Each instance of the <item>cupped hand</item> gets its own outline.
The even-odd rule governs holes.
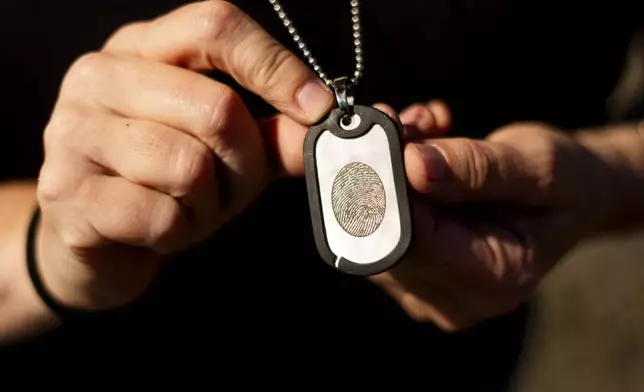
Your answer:
[[[408,179],[414,191],[412,206],[415,228],[415,240],[409,254],[397,267],[372,279],[394,298],[409,315],[417,321],[433,323],[447,331],[460,330],[511,311],[529,298],[542,278],[568,250],[580,240],[597,230],[610,207],[609,191],[602,186],[602,179],[606,172],[601,161],[569,136],[547,125],[536,123],[516,123],[495,131],[484,140],[474,140],[462,138],[440,138],[447,131],[450,115],[443,104],[417,105],[401,114],[401,119],[419,138],[405,147],[405,162]]]
[[[292,153],[301,148],[306,128],[300,125],[317,121],[332,106],[333,96],[306,65],[266,33],[254,21],[228,2],[214,0],[190,4],[152,21],[130,24],[117,31],[100,51],[82,56],[67,73],[53,114],[44,134],[46,157],[39,179],[38,200],[42,211],[37,258],[44,283],[55,298],[65,306],[102,311],[128,304],[145,291],[155,276],[165,255],[181,250],[208,237],[250,203],[275,175],[301,175],[301,158]],[[259,95],[283,114],[267,122],[257,123],[234,90],[199,73],[213,68],[230,75],[245,88]]]

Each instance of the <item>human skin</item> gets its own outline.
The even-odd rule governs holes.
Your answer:
[[[319,119],[331,106],[334,98],[307,67],[234,6],[221,0],[187,5],[154,21],[131,24],[117,31],[100,51],[83,56],[71,67],[62,84],[60,96],[44,135],[45,159],[38,183],[8,184],[0,188],[0,210],[10,218],[0,223],[0,340],[21,339],[55,326],[59,321],[38,298],[26,273],[24,245],[28,218],[37,202],[42,211],[37,243],[38,264],[46,287],[59,302],[70,307],[98,311],[126,306],[141,296],[151,284],[168,255],[186,249],[216,233],[219,227],[243,211],[274,179],[303,175],[302,144],[308,125]],[[567,135],[545,124],[511,124],[481,140],[445,137],[451,122],[449,108],[439,101],[411,106],[399,116],[405,126],[405,168],[412,191],[415,237],[414,245],[399,267],[370,279],[395,298],[414,320],[433,323],[446,330],[457,330],[509,311],[529,297],[540,280],[567,249],[585,237],[606,228],[623,227],[643,221],[644,141],[633,123],[621,127]],[[272,104],[281,114],[268,119],[255,120],[232,89],[199,73],[214,68],[228,73],[240,83]],[[385,104],[376,107],[397,118]]]

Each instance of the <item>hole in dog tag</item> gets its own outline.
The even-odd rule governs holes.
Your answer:
[[[395,265],[407,251],[411,240],[411,222],[400,134],[395,122],[378,109],[362,106],[354,106],[352,114],[348,115],[340,109],[335,109],[321,122],[311,128],[307,134],[304,145],[304,156],[307,185],[315,240],[319,253],[326,263],[345,273],[356,275],[371,275],[383,272]]]

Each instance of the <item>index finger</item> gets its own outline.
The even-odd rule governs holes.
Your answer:
[[[303,123],[315,123],[326,113],[333,103],[333,97],[330,91],[311,69],[277,41],[247,15],[229,2],[218,0],[211,0],[187,5],[152,21],[133,23],[122,28],[109,39],[103,50],[118,55],[137,56],[186,68],[196,71],[220,70],[232,76],[240,85],[258,95],[271,104],[278,110]]]

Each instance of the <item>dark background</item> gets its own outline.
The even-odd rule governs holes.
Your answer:
[[[377,385],[381,377],[446,390],[500,390],[509,380],[521,351],[530,306],[464,333],[448,335],[430,326],[412,324],[388,297],[364,282],[337,274],[318,261],[310,236],[305,190],[300,180],[275,185],[252,209],[217,237],[181,257],[167,269],[142,308],[114,318],[69,326],[26,345],[2,350],[8,371],[22,387],[44,384],[70,387],[120,385],[166,386],[179,381],[184,388],[193,383],[211,386],[286,383],[306,388],[337,376]],[[388,102],[398,109],[415,102],[441,97],[450,105],[454,116],[454,134],[481,138],[497,127],[519,120],[540,120],[569,130],[606,123],[606,101],[622,70],[628,43],[643,15],[641,2],[613,1],[608,2],[477,0],[386,1],[366,0],[362,2],[365,40],[365,76],[356,92],[359,103]],[[0,146],[0,179],[34,178],[42,160],[41,135],[50,115],[64,71],[82,53],[98,49],[113,30],[126,22],[151,18],[184,3],[177,1],[35,1],[25,2],[3,1],[0,5],[0,85],[4,91],[0,101],[3,137]],[[328,74],[341,76],[353,68],[347,1],[334,0],[320,2],[291,0],[282,2],[307,43]],[[280,40],[292,48],[289,38],[267,2],[259,0],[237,2]],[[271,114],[271,109],[251,95],[241,92],[257,116]],[[289,243],[284,243],[283,233],[289,233]]]
[[[484,0],[371,1],[363,9],[366,65],[365,77],[356,93],[359,102],[385,101],[399,108],[412,102],[438,98],[445,99],[455,112],[456,133],[480,136],[503,124],[523,119],[539,119],[568,129],[602,123],[605,118],[605,100],[615,83],[624,61],[626,45],[642,15],[641,2],[623,0],[590,2],[545,0],[541,1]],[[0,112],[4,136],[0,151],[0,179],[35,176],[41,159],[40,137],[55,101],[58,87],[67,68],[81,54],[99,49],[108,36],[119,26],[132,21],[152,18],[183,4],[175,0],[144,1],[114,0],[95,2],[71,0],[35,1],[3,1],[0,5],[0,45],[2,56],[0,83],[4,92]],[[346,0],[328,0],[321,2],[292,0],[283,2],[301,34],[329,75],[342,75],[353,71],[353,60]],[[293,47],[285,30],[264,0],[246,0],[237,2],[283,42]]]

